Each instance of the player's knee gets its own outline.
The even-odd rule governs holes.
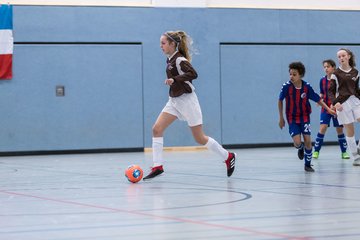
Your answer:
[[[302,144],[302,142],[300,141],[294,141],[294,146],[295,148],[299,148]]]
[[[301,138],[296,138],[298,137],[294,138],[293,139],[293,143],[295,147],[297,147],[301,145],[302,143]]]
[[[156,124],[154,126],[153,124],[152,130],[153,136],[161,136],[163,134],[163,130],[162,127]]]

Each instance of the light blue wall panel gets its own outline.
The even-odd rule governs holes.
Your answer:
[[[194,56],[193,64],[200,76],[194,83],[203,111],[205,132],[224,144],[290,142],[286,131],[277,131],[277,118],[276,99],[282,83],[287,79],[287,65],[289,60],[303,60],[309,67],[305,79],[317,80],[322,74],[321,63],[322,57],[335,57],[337,46],[296,46],[296,43],[330,43],[342,45],[359,42],[359,31],[360,15],[355,11],[320,11],[253,9],[221,9],[102,7],[20,6],[14,6],[14,41],[26,44],[15,44],[14,61],[14,79],[8,82],[1,82],[0,87],[3,111],[2,126],[9,126],[10,130],[4,130],[1,151],[81,149],[86,148],[110,148],[151,147],[151,128],[168,97],[168,87],[164,85],[166,60],[159,47],[160,34],[168,30],[184,29],[192,36],[199,53]],[[185,122],[177,122],[165,132],[165,146],[181,146],[196,145]],[[239,108],[254,108],[268,116],[260,127],[253,120],[261,114],[249,112],[246,117],[239,113]],[[65,84],[67,97],[63,98],[54,98],[55,84]],[[259,88],[266,93],[260,99],[248,100],[254,97],[253,89],[259,80],[265,83]],[[294,45],[285,47],[278,46],[244,45],[246,43],[289,43]],[[69,42],[105,43],[110,45],[68,45]],[[124,76],[128,77],[125,86],[107,79],[119,79]],[[126,42],[141,42],[142,49],[134,45],[111,45]],[[254,137],[253,128],[262,128],[261,136]],[[100,74],[90,67],[97,64],[104,69]],[[234,48],[229,45],[219,46],[224,42],[241,43]],[[103,47],[109,57],[97,58]],[[92,127],[92,133],[88,132],[80,122]],[[247,79],[246,85],[239,85],[238,79]],[[43,42],[45,45],[27,45],[32,42]],[[122,94],[116,97],[114,91],[119,90]],[[251,75],[247,69],[251,69],[257,73]],[[37,140],[32,142],[33,135],[37,135]],[[50,45],[56,42],[66,45]],[[227,82],[234,81],[234,87]],[[352,24],[344,24],[344,19]],[[109,116],[103,112],[113,112]],[[53,129],[61,129],[60,134]],[[240,133],[231,133],[234,129]],[[246,141],[243,136],[250,137]],[[264,69],[264,75],[259,69]],[[119,102],[128,104],[114,104]]]
[[[15,57],[14,66],[14,80],[0,83],[0,103],[3,114],[0,120],[2,139],[1,137],[0,151],[60,150],[112,148],[131,148],[143,146],[143,117],[141,45],[16,45],[14,52]],[[56,85],[65,85],[65,97],[56,97],[55,90]],[[133,133],[133,137],[129,138],[129,133]]]
[[[283,83],[289,80],[288,67],[289,63],[295,61],[302,61],[307,69],[303,79],[311,84],[316,92],[319,93],[319,80],[324,75],[322,67],[322,60],[330,58],[336,60],[336,51],[342,46],[334,46],[264,45],[221,45],[221,77],[222,109],[222,140],[223,144],[243,144],[266,143],[277,143],[290,142],[291,139],[288,133],[288,125],[282,131],[278,126],[278,122],[279,118],[277,105],[279,93]],[[315,137],[319,127],[319,120],[320,108],[313,102],[311,102],[313,111],[311,118],[313,137]],[[326,140],[337,140],[333,130],[329,129],[326,135]],[[360,53],[360,47],[353,48],[355,54]]]

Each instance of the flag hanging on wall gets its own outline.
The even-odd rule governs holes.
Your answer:
[[[12,5],[6,4],[2,4],[4,5],[0,5],[0,79],[12,79],[12,67],[13,45],[13,16]]]

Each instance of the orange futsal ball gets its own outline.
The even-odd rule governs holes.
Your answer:
[[[139,182],[142,179],[143,175],[143,171],[140,166],[136,165],[130,165],[125,171],[125,175],[129,182],[135,183]]]

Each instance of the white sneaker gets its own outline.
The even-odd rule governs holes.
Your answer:
[[[356,157],[358,158],[355,158],[354,163],[353,161],[353,166],[360,166],[360,156]]]

